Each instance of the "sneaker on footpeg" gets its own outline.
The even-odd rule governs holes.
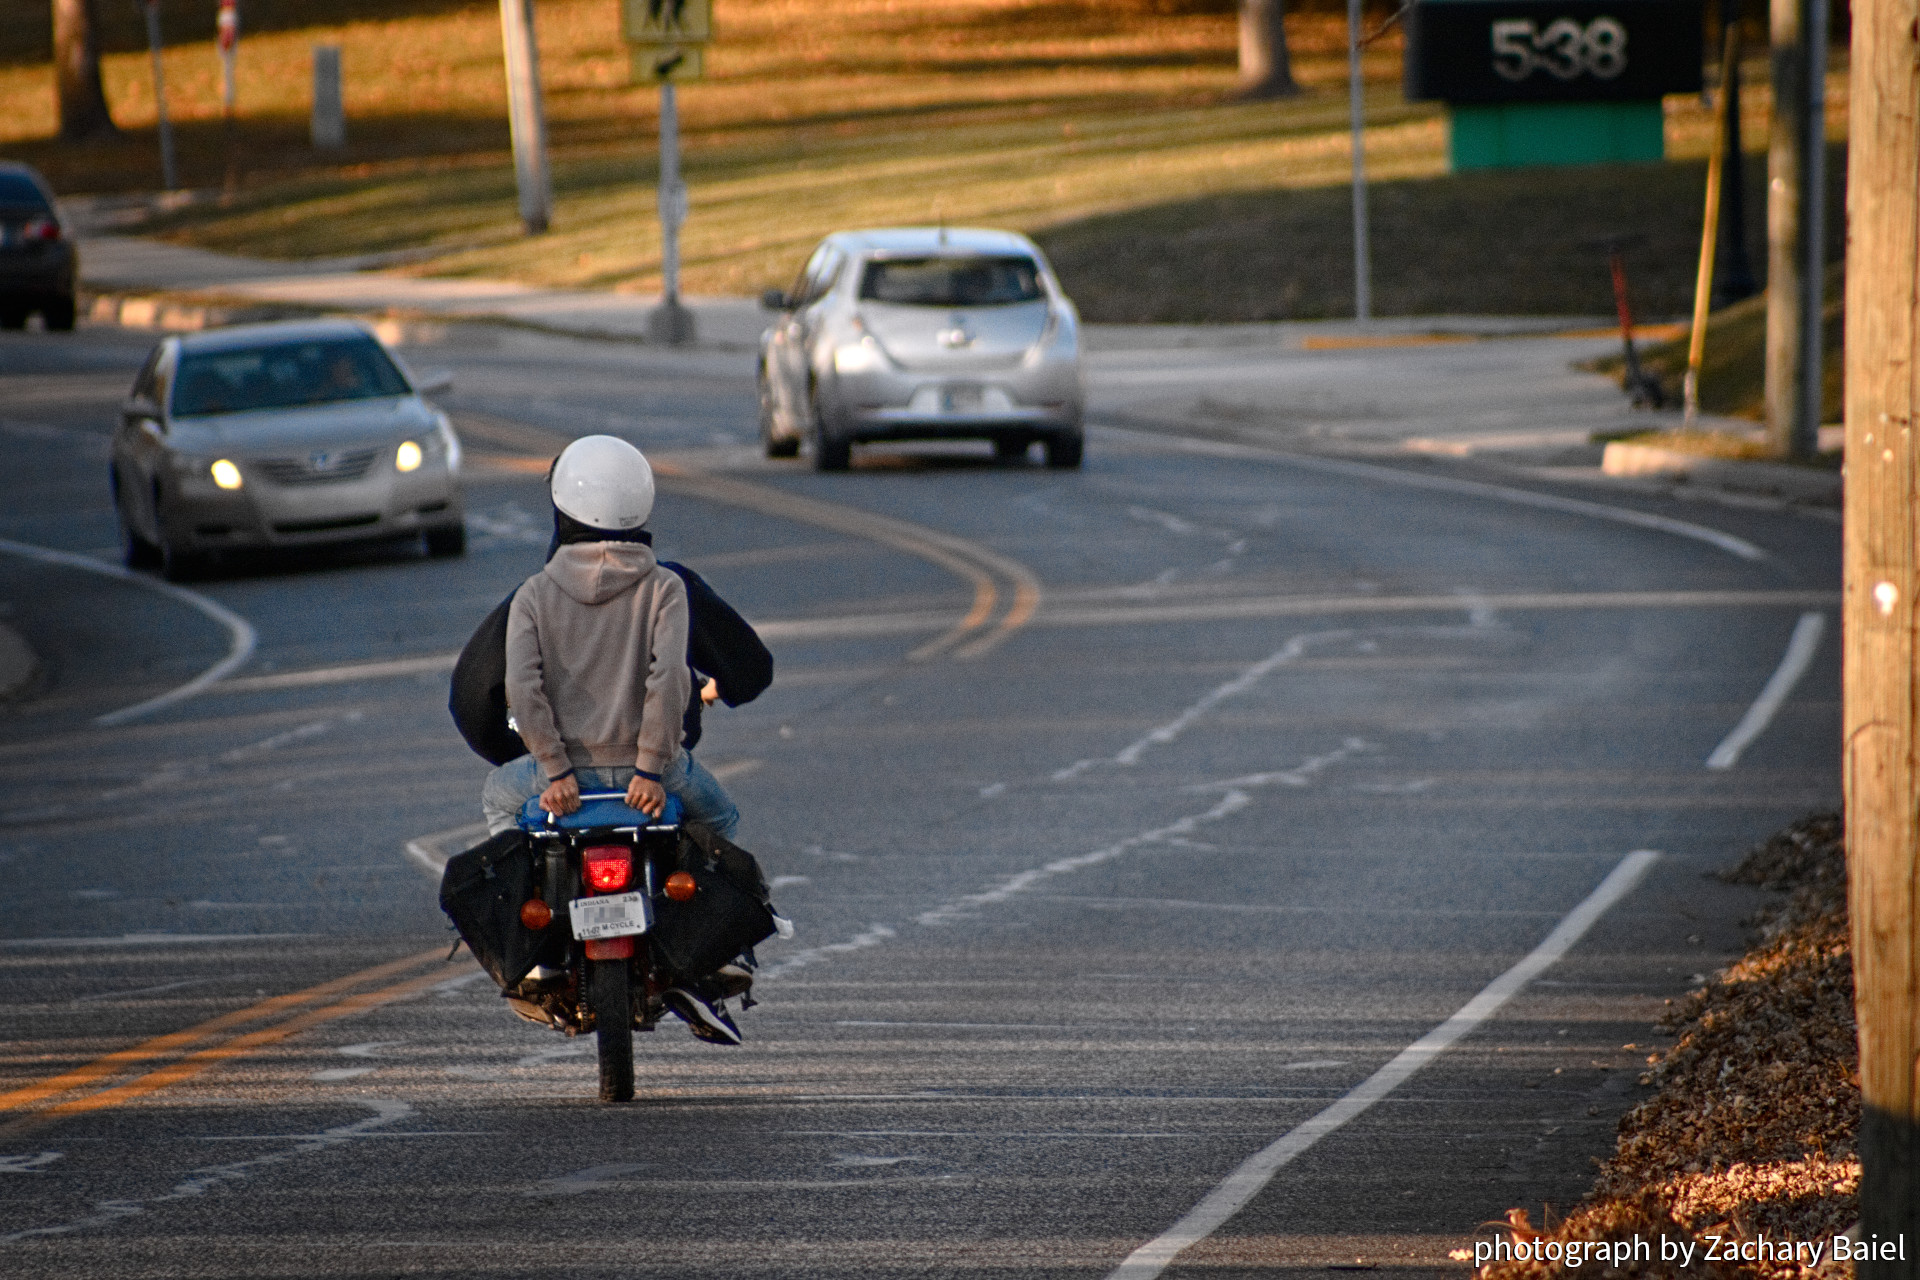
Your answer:
[[[709,999],[687,986],[675,986],[661,993],[668,1009],[687,1024],[695,1037],[710,1043],[737,1046],[744,1042],[739,1030],[727,1013],[721,999]]]

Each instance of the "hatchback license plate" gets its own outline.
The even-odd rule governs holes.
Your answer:
[[[983,390],[979,385],[952,385],[943,388],[940,401],[942,412],[972,412],[981,408],[984,398]]]
[[[580,940],[595,940],[644,934],[651,926],[650,906],[644,893],[636,891],[623,894],[574,899],[568,906],[573,936]]]

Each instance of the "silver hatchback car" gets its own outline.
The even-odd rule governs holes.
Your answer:
[[[818,470],[845,470],[855,442],[917,439],[989,439],[1002,458],[1021,457],[1036,440],[1044,445],[1048,466],[1079,467],[1083,452],[1083,403],[1078,316],[1037,246],[1024,236],[1004,231],[937,228],[900,228],[835,233],[816,247],[791,292],[769,291],[762,303],[782,315],[761,339],[759,378],[762,438],[769,456],[792,457],[809,441]]]
[[[151,352],[122,411],[111,449],[110,480],[129,566],[160,568],[170,578],[190,576],[213,552],[416,535],[435,556],[457,556],[465,550],[459,441],[446,417],[422,398],[446,383],[417,386],[371,332],[351,321],[326,320],[242,326],[166,338]]]

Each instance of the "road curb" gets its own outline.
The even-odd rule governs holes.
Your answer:
[[[1655,445],[1616,441],[1607,443],[1601,465],[1602,473],[1608,477],[1663,480],[1707,486],[1732,492],[1759,495],[1824,506],[1838,506],[1842,498],[1841,473],[1756,460],[1728,459],[1695,455]]]

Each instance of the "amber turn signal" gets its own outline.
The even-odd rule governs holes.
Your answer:
[[[664,883],[664,891],[667,897],[676,902],[685,902],[694,897],[697,887],[695,880],[690,874],[684,871],[679,871],[671,874]]]
[[[531,930],[542,930],[550,924],[553,914],[548,904],[538,898],[525,901],[519,911],[519,916],[523,925]]]

